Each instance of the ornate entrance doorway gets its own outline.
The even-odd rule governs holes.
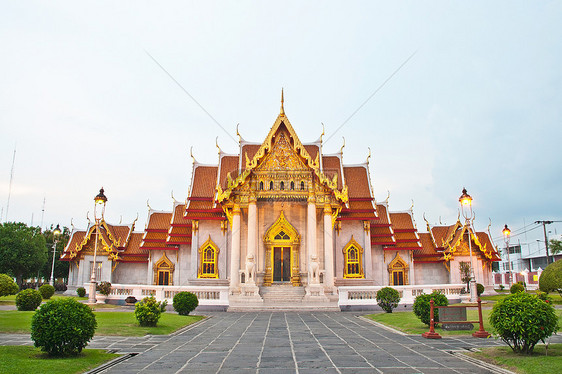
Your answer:
[[[270,286],[274,282],[291,282],[293,286],[300,286],[300,276],[298,255],[300,242],[300,236],[296,230],[285,218],[282,211],[279,217],[275,223],[268,229],[264,236],[265,252],[265,267],[264,286]]]
[[[274,247],[273,251],[274,253],[273,282],[289,282],[291,275],[291,266],[290,257],[291,259],[290,247]]]

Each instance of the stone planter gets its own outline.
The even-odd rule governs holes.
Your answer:
[[[96,304],[105,304],[106,302],[107,296],[102,294],[97,293],[96,296]]]

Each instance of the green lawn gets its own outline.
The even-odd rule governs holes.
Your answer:
[[[396,312],[392,313],[383,313],[367,315],[364,317],[366,317],[409,334],[421,334],[428,331],[429,327],[421,322],[415,315],[413,312]],[[479,326],[478,324],[474,324],[474,329],[469,331],[443,331],[439,325],[435,330],[436,332],[443,336],[454,335],[472,334],[473,332],[478,330]],[[484,329],[493,335],[494,330],[488,322],[491,309],[482,309]],[[476,308],[467,309],[467,319],[469,320],[478,321],[478,313]],[[558,309],[557,312],[559,320],[559,325],[562,326],[562,314]]]
[[[471,356],[487,362],[489,362],[505,368],[519,373],[534,374],[557,374],[561,372],[562,364],[562,344],[552,344],[548,349],[548,355],[545,355],[545,345],[536,346],[532,355],[526,355],[516,354],[508,347],[501,347],[485,348],[476,353],[470,353]]]
[[[107,353],[103,350],[86,349],[79,355],[75,357],[57,358],[52,358],[37,348],[26,346],[0,346],[0,373],[18,373],[22,374],[49,373],[66,374],[83,373],[119,356],[120,355]]]
[[[511,295],[508,291],[499,291],[499,295],[485,296],[481,296],[481,300],[494,303],[505,298],[506,296]],[[559,293],[553,292],[555,293],[550,293],[549,296],[552,300],[553,304],[562,305],[562,298]],[[528,293],[533,294],[537,293],[534,291],[528,291]]]
[[[95,312],[98,327],[96,330],[96,335],[142,336],[147,334],[160,335],[165,335],[205,318],[201,316],[181,316],[177,314],[167,313],[163,313],[158,323],[158,327],[140,327],[138,324],[133,312]],[[14,311],[0,311],[0,333],[30,333],[31,318],[34,312]]]
[[[16,295],[8,295],[10,296],[6,296],[0,297],[0,305],[15,305],[15,299]],[[50,299],[55,299],[69,297],[74,297],[77,301],[86,300],[88,299],[86,297],[82,298],[75,296],[74,296],[53,295]]]

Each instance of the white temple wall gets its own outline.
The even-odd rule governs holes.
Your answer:
[[[430,284],[444,284],[449,283],[449,273],[445,267],[443,263],[414,263],[415,271],[415,284],[419,285]]]
[[[178,263],[175,265],[178,269],[178,275],[177,280],[178,281],[174,280],[174,285],[178,285],[182,286],[190,284],[189,282],[191,271],[191,244],[184,244],[179,246],[179,250],[177,255],[178,259]]]
[[[122,284],[143,284],[146,282],[148,269],[147,267],[147,263],[119,263],[115,269],[113,273],[113,283]]]
[[[199,248],[197,248],[197,262],[195,266],[198,267],[200,262],[199,254],[199,250],[204,243],[210,238],[219,249],[218,267],[219,279],[227,279],[226,266],[227,251],[226,238],[221,229],[221,225],[219,220],[199,220]]]
[[[92,262],[93,262],[93,255],[85,255],[83,259],[80,262],[80,269],[83,270],[79,272],[78,285],[82,287],[84,283],[88,283],[90,282]],[[102,281],[107,281],[113,283],[112,280],[112,271],[111,273],[112,262],[107,259],[107,257],[98,255],[96,257],[96,262],[101,263],[101,276],[96,280],[98,283]]]
[[[336,267],[336,273],[335,275],[337,279],[343,279],[344,258],[342,250],[349,242],[352,238],[363,247],[363,266],[366,266],[365,261],[364,235],[363,222],[361,221],[341,221],[341,229],[338,235],[336,231],[335,257]]]
[[[386,266],[384,262],[384,256],[383,249],[382,245],[374,245],[372,249],[372,262],[373,280],[375,286],[384,286],[388,284],[383,280],[385,279],[384,274],[386,270]]]

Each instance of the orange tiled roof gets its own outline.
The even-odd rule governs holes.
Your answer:
[[[220,162],[220,166],[219,183],[221,187],[226,188],[227,174],[230,172],[232,180],[238,176],[239,156],[237,155],[234,156],[226,155],[221,158]]]
[[[197,166],[194,171],[194,174],[192,178],[192,186],[191,197],[214,197],[217,178],[217,174],[218,166]]]
[[[361,166],[353,166],[349,167],[344,165],[344,173],[346,184],[348,188],[349,199],[356,198],[372,198],[370,188],[370,184],[366,168]]]
[[[248,159],[252,160],[254,156],[257,152],[261,146],[261,144],[244,144],[242,147],[241,153],[240,157],[242,158],[242,170],[245,170],[246,160],[246,153],[248,157]]]
[[[420,240],[422,247],[418,249],[413,252],[414,262],[443,262],[444,260],[442,255],[436,251],[429,233],[419,233]]]
[[[322,156],[323,174],[327,176],[330,180],[334,175],[338,175],[338,184],[337,186],[338,190],[341,190],[343,185],[343,180],[341,172],[341,163],[339,157],[335,156]]]
[[[70,251],[75,249],[77,245],[81,245],[80,244],[83,240],[86,234],[86,231],[74,231],[71,235],[70,239],[64,249],[60,259],[62,260],[69,261],[70,259]]]
[[[148,256],[148,250],[140,247],[143,237],[143,232],[136,233],[132,233],[128,244],[124,252],[120,254],[120,257],[125,257],[134,255],[139,256],[143,255]]]
[[[165,233],[168,229],[171,221],[172,216],[172,212],[152,212],[149,217],[149,221],[147,226],[146,231],[164,230]]]
[[[303,144],[307,152],[314,161],[318,155],[319,151],[319,148],[317,144]]]
[[[392,212],[394,213],[390,213],[390,219],[394,228],[395,232],[398,230],[405,230],[414,231],[416,230],[414,226],[412,216],[408,213],[402,212],[396,213]]]

